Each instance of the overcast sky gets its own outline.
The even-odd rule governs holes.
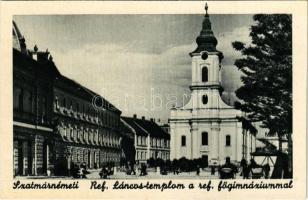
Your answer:
[[[51,53],[58,68],[61,73],[100,94],[122,110],[124,116],[131,116],[135,113],[139,116],[144,116],[148,118],[160,118],[163,122],[167,121],[170,113],[169,108],[174,105],[176,100],[176,106],[181,106],[189,100],[189,86],[191,82],[191,59],[188,54],[196,48],[195,40],[201,30],[203,15],[52,15],[36,16],[14,16],[15,21],[26,40],[27,47],[32,50],[36,43],[40,51],[48,49]],[[240,74],[233,64],[235,58],[240,57],[239,53],[233,50],[231,43],[236,40],[249,42],[249,29],[253,22],[252,15],[210,15],[213,31],[218,40],[217,49],[223,52],[224,56],[222,70],[225,101],[233,100],[234,90],[240,85]]]

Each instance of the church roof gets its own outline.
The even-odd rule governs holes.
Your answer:
[[[217,44],[218,42],[212,30],[211,25],[211,24],[208,12],[208,9],[207,2],[205,6],[206,13],[204,17],[202,25],[202,29],[199,36],[196,39],[197,47],[194,51],[190,53],[191,57],[193,54],[199,53],[203,51],[212,52],[216,52],[220,54],[221,57],[222,55],[222,53],[217,50],[216,49]]]

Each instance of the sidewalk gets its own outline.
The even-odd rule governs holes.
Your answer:
[[[215,175],[211,175],[210,172],[206,171],[201,171],[198,177],[196,174],[196,172],[183,172],[176,175],[171,172],[170,172],[166,175],[162,175],[152,171],[148,172],[148,175],[144,176],[139,176],[140,172],[136,172],[136,175],[128,175],[124,172],[119,171],[112,175],[107,178],[110,179],[140,179],[144,180],[151,179],[218,179],[218,174],[216,171]],[[27,179],[57,179],[68,180],[73,179],[72,177],[60,176],[17,176],[13,179],[20,179],[18,180]],[[99,173],[100,169],[92,169],[88,170],[90,173],[86,175],[88,180],[89,179],[93,180],[96,179],[100,179]]]

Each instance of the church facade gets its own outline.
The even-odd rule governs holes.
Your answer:
[[[203,20],[202,29],[196,40],[198,46],[196,50],[190,53],[192,64],[192,81],[190,86],[191,94],[191,98],[189,102],[182,107],[171,109],[171,113],[169,121],[170,125],[171,145],[171,159],[179,159],[183,157],[190,159],[202,158],[210,165],[214,165],[223,164],[228,156],[232,162],[237,163],[243,158],[249,159],[249,154],[255,150],[255,136],[243,129],[241,119],[243,113],[226,104],[221,98],[221,94],[223,89],[221,85],[221,62],[224,54],[216,49],[217,41],[213,33],[209,16],[207,12],[207,5],[206,8],[206,13]]]

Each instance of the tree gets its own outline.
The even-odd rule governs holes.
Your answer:
[[[236,103],[236,106],[247,113],[247,119],[252,122],[262,122],[263,127],[269,128],[269,135],[277,135],[279,139],[279,150],[281,150],[281,141],[282,137],[287,136],[288,140],[288,156],[289,172],[292,177],[292,140],[291,136],[292,132],[292,19],[291,15],[281,14],[270,15],[258,14],[253,16],[255,24],[251,26],[250,35],[252,42],[248,45],[238,41],[232,43],[233,47],[242,54],[242,58],[236,60],[234,65],[244,74],[241,78],[243,85],[236,92],[237,97],[242,101]]]

